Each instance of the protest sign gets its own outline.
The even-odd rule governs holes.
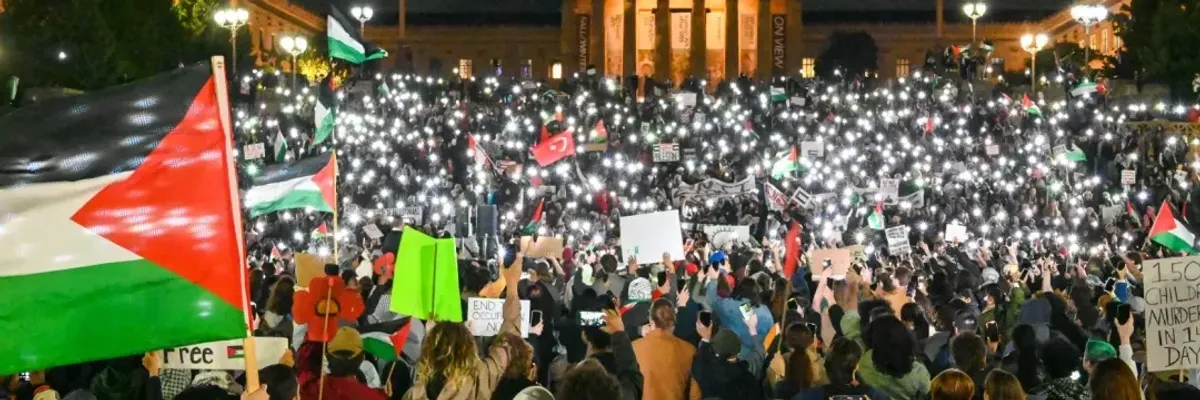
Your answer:
[[[697,103],[697,97],[696,93],[689,92],[678,93],[677,98],[679,103],[685,107],[694,107]]]
[[[894,227],[890,227],[885,230],[890,255],[902,255],[912,253],[908,238],[908,226],[896,226]]]
[[[468,311],[467,316],[469,329],[474,336],[494,336],[498,334],[503,323],[503,309],[504,299],[498,299],[473,297],[468,299]],[[519,324],[520,334],[523,338],[528,337],[531,324],[529,300],[520,300],[521,320]]]
[[[650,131],[651,126],[649,122],[642,122],[641,125],[641,131],[644,133],[649,133]]]
[[[1117,205],[1105,206],[1101,207],[1101,211],[1102,221],[1105,223],[1109,223],[1120,217],[1124,211],[1122,205],[1118,204]]]
[[[1000,151],[1000,146],[998,145],[987,145],[986,148],[986,153],[987,155],[992,156],[999,155]]]
[[[1146,358],[1148,371],[1175,371],[1200,367],[1200,311],[1200,291],[1196,288],[1200,280],[1200,256],[1148,260],[1144,262],[1143,274],[1145,287]]]
[[[824,156],[824,147],[820,141],[801,141],[801,154],[809,158],[819,158]]]
[[[458,280],[457,255],[454,239],[436,239],[410,227],[406,227],[401,238],[396,259],[390,310],[403,315],[423,316],[434,315],[437,321],[462,322],[462,314]]]
[[[793,106],[797,106],[801,107],[805,106],[807,100],[803,97],[798,97],[794,96],[790,98],[790,105]]]
[[[814,250],[809,253],[810,261],[810,265],[813,266],[812,277],[813,281],[817,281],[820,279],[825,262],[828,261],[832,271],[831,276],[835,278],[843,278],[846,274],[854,260],[854,250],[849,248],[838,248],[836,249],[818,249]]]
[[[676,162],[680,161],[681,157],[679,145],[678,143],[658,143],[653,149],[652,157],[654,162]]]
[[[243,153],[245,160],[254,160],[263,158],[265,155],[265,143],[252,143],[244,146]]]
[[[763,188],[765,197],[767,201],[767,206],[773,211],[781,211],[787,208],[791,201],[786,194],[785,194],[776,187],[770,183],[764,183]]]
[[[709,179],[693,185],[681,185],[673,191],[676,202],[681,204],[691,201],[705,201],[709,199],[714,199],[730,197],[742,194],[749,194],[757,192],[757,187],[755,182],[755,178],[752,176],[741,181],[733,183],[728,183],[715,179]]]
[[[369,238],[374,239],[379,239],[383,237],[382,231],[373,223],[370,223],[363,226],[363,231]]]
[[[726,245],[734,242],[739,244],[752,246],[755,244],[751,235],[749,225],[703,225],[702,229],[716,248],[722,248]]]
[[[966,226],[951,223],[947,224],[945,233],[944,240],[948,242],[955,242],[960,243],[969,240],[969,237]]]
[[[632,257],[639,256],[638,264],[661,263],[663,253],[669,253],[673,260],[684,260],[682,230],[678,210],[670,210],[660,212],[620,217],[620,242],[623,260],[628,260]]]
[[[812,209],[814,198],[813,196],[801,187],[798,187],[793,193],[791,199],[797,203],[797,204],[806,209]]]
[[[245,370],[244,339],[232,339],[228,340],[203,343],[164,349],[162,356],[162,368],[169,369],[226,370]],[[256,357],[258,369],[277,364],[287,349],[287,338],[277,337],[254,337]]]
[[[892,178],[881,178],[880,183],[879,194],[883,195],[887,199],[898,197],[900,180]]]
[[[1187,171],[1181,169],[1174,171],[1174,179],[1180,184],[1184,184],[1188,183],[1188,175]]]
[[[307,287],[310,281],[316,277],[324,276],[324,264],[332,262],[332,258],[323,258],[310,253],[300,253],[298,252],[293,255],[296,263],[296,274],[297,280],[296,284],[302,287]]]
[[[1121,171],[1121,183],[1125,186],[1131,186],[1136,183],[1136,170],[1132,169],[1126,169]]]
[[[528,248],[527,256],[535,258],[561,258],[564,250],[564,243],[562,239],[557,237],[541,236],[535,242],[531,236],[523,236],[521,242],[529,241],[533,241]]]

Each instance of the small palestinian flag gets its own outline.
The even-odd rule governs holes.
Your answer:
[[[245,255],[242,246],[242,225],[234,171],[228,108],[223,102],[224,70],[205,64],[173,70],[146,80],[89,93],[40,101],[0,116],[0,218],[3,231],[10,233],[0,240],[0,327],[5,328],[0,350],[0,375],[139,354],[149,350],[242,337],[246,331]]]
[[[273,145],[275,159],[276,163],[281,163],[286,162],[288,152],[288,146],[286,137],[283,134],[281,130],[278,130]]]
[[[771,102],[776,103],[783,102],[787,100],[786,91],[784,88],[776,87],[771,87],[769,93],[770,91],[770,98]]]
[[[240,346],[227,346],[226,350],[226,354],[227,358],[232,359],[245,359],[244,347],[239,345]]]
[[[539,202],[531,216],[530,222],[523,227],[520,231],[522,235],[531,235],[537,232],[538,229],[542,220],[542,215],[544,211],[544,199],[538,201]]]
[[[934,130],[934,117],[930,116],[926,118],[925,125],[925,131],[927,135],[932,133]]]
[[[1083,82],[1071,90],[1071,94],[1076,97],[1085,96],[1094,93],[1098,92],[1098,85],[1094,82]]]
[[[1187,227],[1183,222],[1175,218],[1174,214],[1168,202],[1164,200],[1161,206],[1158,214],[1149,232],[1149,237],[1155,242],[1163,246],[1172,251],[1193,255],[1200,253],[1194,246],[1195,236]]]
[[[874,210],[867,218],[868,225],[871,229],[878,230],[883,230],[884,228],[883,201],[878,201],[875,206]]]
[[[486,152],[479,144],[473,135],[467,134],[468,148],[468,154],[473,157],[477,165],[491,166],[493,164]]]
[[[600,119],[597,123],[594,130],[594,134],[592,138],[592,143],[607,143],[608,139],[608,132],[605,127],[603,119]]]
[[[1035,104],[1031,101],[1027,94],[1023,94],[1022,103],[1022,107],[1029,115],[1041,117],[1042,115],[1040,108]]]
[[[330,57],[344,60],[359,65],[365,61],[383,59],[387,57],[387,52],[375,45],[364,41],[358,31],[358,26],[352,23],[335,7],[331,7],[327,28],[328,46]]]
[[[273,245],[272,246],[270,254],[270,259],[274,260],[278,260],[282,259],[282,254],[277,246]]]
[[[315,125],[313,146],[318,145],[329,139],[334,134],[337,111],[335,102],[336,98],[332,84],[332,74],[329,75],[323,83],[319,86],[317,99],[317,103],[314,107],[314,125]]]
[[[318,227],[311,232],[310,238],[314,240],[318,240],[329,236],[330,234],[326,223],[322,222]]]
[[[1065,154],[1067,160],[1077,162],[1086,161],[1087,159],[1086,154],[1076,145],[1073,142],[1070,149]]]
[[[265,168],[260,175],[254,177],[252,185],[245,193],[243,203],[252,218],[267,213],[293,209],[311,209],[321,212],[332,212],[336,201],[335,182],[335,158],[329,154],[322,154],[290,163],[273,165]]]
[[[1127,215],[1131,217],[1134,221],[1138,228],[1142,228],[1143,226],[1141,220],[1141,218],[1133,207],[1130,201],[1126,199],[1125,203],[1125,207]]]
[[[411,328],[411,318],[409,323],[405,323],[399,330],[390,335],[383,332],[367,332],[362,335],[363,343],[363,348],[367,353],[372,355],[381,360],[388,361],[393,361],[398,360],[406,344]]]
[[[771,172],[771,176],[775,179],[782,179],[784,176],[793,172],[799,168],[799,160],[797,147],[793,146],[790,151],[780,154],[778,160],[774,162]]]

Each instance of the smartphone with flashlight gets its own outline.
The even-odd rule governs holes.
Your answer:
[[[606,325],[606,323],[603,312],[595,311],[579,311],[579,325],[583,327],[601,327]]]
[[[748,304],[742,304],[739,308],[745,321],[749,321],[754,314],[753,308]]]

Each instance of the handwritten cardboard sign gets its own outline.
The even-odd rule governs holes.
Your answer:
[[[1175,371],[1200,367],[1200,324],[1196,322],[1200,318],[1195,310],[1200,309],[1200,291],[1195,288],[1200,279],[1200,256],[1145,260],[1143,271],[1145,288],[1146,357],[1149,371]]]
[[[467,316],[468,326],[474,336],[494,336],[499,333],[503,320],[503,299],[496,299],[475,297],[468,299],[468,312]],[[530,315],[530,301],[521,299],[521,315],[520,332],[522,337],[528,337],[531,320]]]

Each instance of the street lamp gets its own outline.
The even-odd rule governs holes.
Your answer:
[[[1048,36],[1042,33],[1034,34],[1027,33],[1020,37],[1020,44],[1023,49],[1031,54],[1031,85],[1035,92],[1037,84],[1036,77],[1036,52],[1041,50],[1048,42],[1049,40]]]
[[[374,12],[372,8],[368,6],[358,7],[360,6],[356,6],[351,9],[352,16],[360,22],[360,36],[365,36],[365,22],[369,20],[373,17]]]
[[[232,63],[232,70],[236,76],[237,68],[237,30],[248,22],[249,12],[245,9],[238,7],[234,8],[226,8],[215,11],[214,19],[217,24],[230,30],[231,32],[231,45],[232,51],[231,55]]]
[[[285,36],[280,39],[280,46],[283,51],[291,56],[291,68],[293,73],[292,82],[292,87],[295,88],[298,73],[297,56],[305,52],[309,46],[306,38],[298,36]]]
[[[1092,45],[1090,34],[1091,27],[1107,18],[1108,14],[1108,9],[1100,4],[1079,4],[1071,7],[1070,12],[1073,19],[1083,25],[1085,30],[1085,64],[1090,64],[1090,49]]]
[[[985,14],[988,8],[987,4],[981,1],[969,0],[961,7],[965,15],[972,20],[972,45],[975,49],[977,37],[976,32],[977,20]]]

